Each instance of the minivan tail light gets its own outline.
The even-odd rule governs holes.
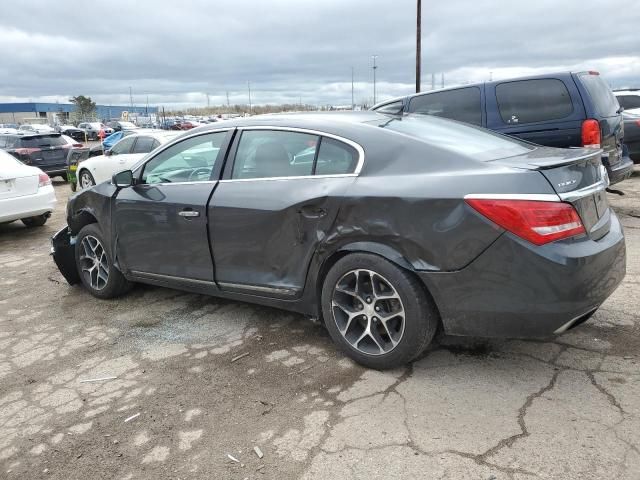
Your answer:
[[[508,231],[536,245],[543,245],[558,240],[567,238],[585,233],[585,229],[577,212],[571,204],[562,202],[556,202],[524,200],[473,198],[465,198],[466,203],[493,222]]]
[[[39,176],[39,183],[38,188],[48,186],[52,184],[50,177],[45,173],[40,173]]]
[[[601,135],[600,126],[597,120],[592,119],[588,119],[583,121],[581,134],[582,144],[583,147],[594,148],[600,148],[601,140]]]

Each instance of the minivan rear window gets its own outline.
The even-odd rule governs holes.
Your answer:
[[[481,161],[489,161],[524,154],[536,149],[535,146],[477,127],[434,117],[417,115],[400,118],[386,119],[383,124],[378,122],[378,126],[404,134],[419,140],[423,140],[437,148],[445,149],[455,153],[469,156]]]
[[[594,74],[586,73],[581,75],[578,77],[588,92],[593,102],[597,113],[602,116],[605,117],[615,116],[618,112],[619,108],[619,104],[615,96],[609,87],[600,75]]]
[[[562,80],[548,78],[550,79],[537,79],[514,81],[497,84],[496,89],[496,96],[501,117],[506,124],[515,125],[561,119],[570,115],[573,111],[573,104],[569,92]]]

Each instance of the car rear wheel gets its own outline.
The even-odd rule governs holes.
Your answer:
[[[101,231],[96,223],[87,225],[81,229],[77,237],[75,252],[77,268],[82,282],[86,289],[93,295],[101,299],[115,298],[129,291],[132,285],[113,264],[112,258]]]
[[[79,177],[79,185],[81,189],[84,189],[89,188],[95,185],[96,183],[91,173],[87,170],[82,170]]]
[[[21,219],[22,223],[27,227],[36,227],[43,226],[46,222],[48,218],[49,214],[44,214],[36,216]]]
[[[434,337],[439,322],[437,310],[419,282],[412,274],[376,255],[360,253],[355,253],[342,258],[331,268],[324,281],[321,300],[324,320],[331,337],[350,358],[367,367],[378,369],[394,368],[409,362],[422,353]]]

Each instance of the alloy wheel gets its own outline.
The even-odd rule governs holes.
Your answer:
[[[82,240],[80,245],[81,251],[79,258],[81,271],[87,283],[95,290],[102,290],[107,284],[109,277],[109,266],[107,256],[104,248],[98,239],[91,235],[86,235]]]
[[[402,300],[390,281],[376,272],[366,269],[350,270],[339,279],[334,288],[331,306],[334,321],[340,333],[351,346],[360,352],[370,355],[378,355],[387,354],[396,347],[401,340],[405,330],[405,310]]]
[[[94,185],[94,184],[91,177],[89,173],[85,171],[86,172],[82,172],[80,179],[80,184],[82,189],[88,188]]]

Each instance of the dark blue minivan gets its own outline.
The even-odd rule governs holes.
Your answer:
[[[386,114],[420,113],[444,117],[476,125],[541,145],[564,148],[573,147],[603,148],[602,161],[608,171],[611,183],[617,183],[629,177],[633,170],[633,161],[628,157],[623,156],[622,142],[624,129],[622,110],[610,88],[596,71],[551,74],[481,83],[421,93],[386,101],[376,105],[371,109]]]

